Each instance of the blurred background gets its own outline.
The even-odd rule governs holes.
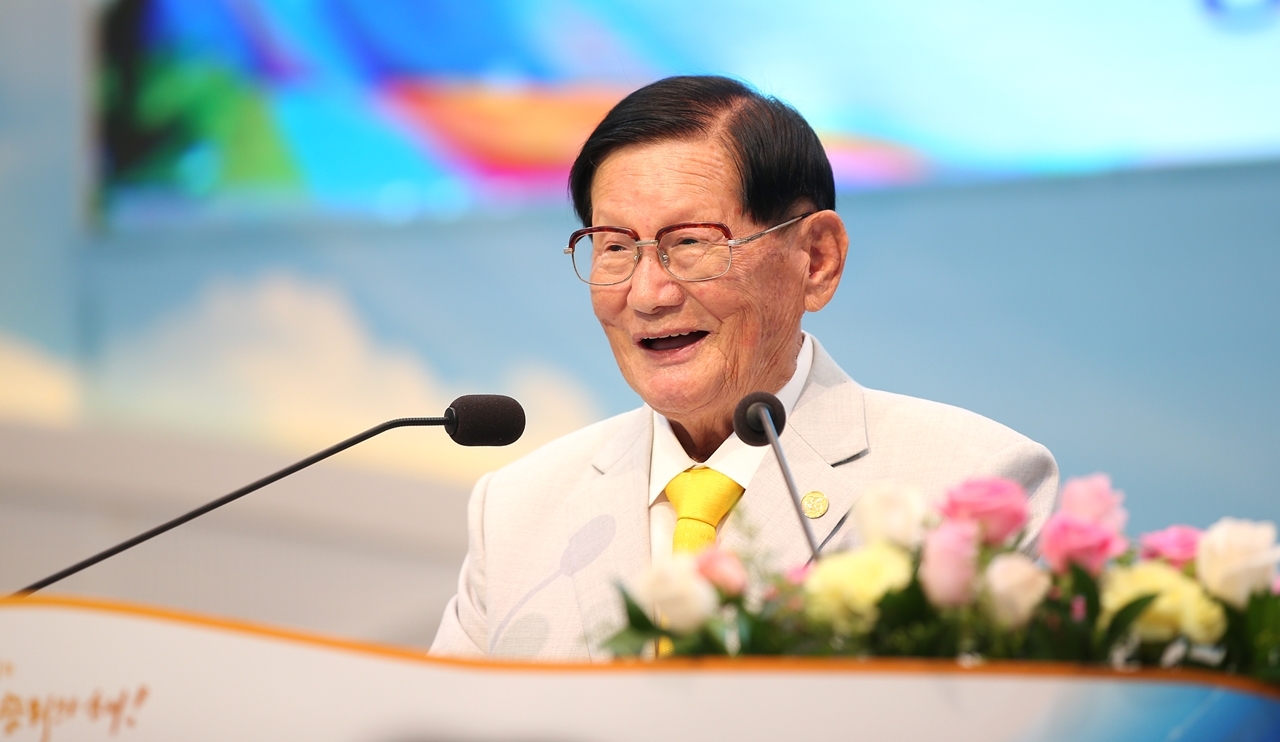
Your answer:
[[[973,4],[623,0],[0,0],[0,591],[8,592],[389,417],[439,414],[459,393],[507,392],[526,405],[530,430],[510,450],[458,449],[439,430],[399,429],[63,583],[55,591],[122,598],[378,641],[428,645],[465,550],[465,496],[474,478],[551,438],[639,403],[621,379],[562,246],[574,225],[563,184],[577,147],[608,108],[630,90],[671,73],[727,73],[794,104],[820,133],[837,172],[840,211],[852,231],[851,259],[837,300],[806,325],[861,384],[973,408],[1048,445],[1067,476],[1106,471],[1127,494],[1132,534],[1180,522],[1204,527],[1223,515],[1280,520],[1280,291],[1280,3],[1276,0],[996,1]]]

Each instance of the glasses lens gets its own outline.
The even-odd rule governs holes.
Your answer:
[[[720,276],[728,270],[731,258],[731,249],[727,243],[729,238],[717,228],[692,227],[678,229],[663,236],[659,247],[667,254],[669,272],[678,278],[688,280],[703,280]]]
[[[592,284],[614,284],[625,280],[630,276],[635,264],[636,248],[635,242],[627,234],[610,232],[597,232],[580,237],[575,243],[572,255],[575,270],[581,279]]]

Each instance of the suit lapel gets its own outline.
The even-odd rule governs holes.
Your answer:
[[[616,586],[619,581],[633,579],[651,562],[647,492],[652,442],[652,411],[644,407],[630,414],[620,431],[599,450],[591,465],[599,474],[566,498],[566,557],[561,569],[572,576],[588,650],[593,660],[601,657],[600,645],[625,624],[625,613]]]
[[[816,491],[828,498],[828,509],[820,518],[806,519],[819,546],[837,529],[849,527],[843,520],[858,497],[853,478],[838,465],[847,464],[869,450],[862,389],[841,370],[815,339],[813,369],[780,439],[801,495]],[[762,566],[774,572],[805,564],[811,554],[778,462],[768,452],[722,532],[721,544],[739,554],[755,554]]]
[[[617,434],[602,447],[591,463],[598,475],[566,497],[566,552],[562,570],[572,576],[587,647],[592,659],[602,658],[601,643],[625,625],[625,614],[616,586],[619,581],[634,578],[651,564],[649,514],[647,493],[653,434],[651,409],[643,407],[630,414]],[[814,339],[814,367],[780,439],[801,494],[815,490],[826,495],[830,507],[822,517],[808,521],[819,545],[836,529],[849,527],[842,521],[858,497],[851,477],[839,468],[868,451],[863,390],[847,376]],[[772,454],[768,453],[722,531],[721,544],[738,553],[759,555],[761,567],[777,571],[804,564],[811,555],[780,469]]]

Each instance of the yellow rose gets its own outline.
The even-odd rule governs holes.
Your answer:
[[[1197,585],[1195,590],[1188,590],[1191,594],[1183,601],[1181,623],[1183,634],[1195,644],[1213,644],[1220,640],[1225,633],[1227,625],[1227,619],[1222,606]]]
[[[1100,595],[1102,612],[1099,624],[1105,628],[1117,612],[1137,598],[1153,594],[1159,596],[1142,612],[1132,627],[1141,641],[1156,643],[1168,642],[1182,634],[1195,643],[1211,644],[1219,640],[1225,631],[1226,618],[1221,606],[1209,597],[1197,582],[1163,561],[1144,561],[1127,567],[1114,567],[1103,576]]]
[[[840,634],[865,632],[871,628],[878,617],[877,604],[888,591],[904,589],[911,582],[912,568],[910,557],[904,550],[885,541],[881,541],[851,552],[845,552],[820,559],[806,577],[804,584],[806,616],[814,621],[831,625]]]

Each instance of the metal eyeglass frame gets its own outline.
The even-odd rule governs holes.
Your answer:
[[[750,243],[771,233],[780,230],[818,212],[807,212],[769,228],[742,238],[733,239],[730,229],[725,224],[714,222],[687,222],[670,225],[659,230],[651,240],[640,240],[637,231],[625,227],[605,226],[596,226],[580,229],[571,234],[568,246],[564,249],[564,253],[570,255],[575,274],[583,282],[593,286],[611,286],[623,283],[632,277],[639,262],[643,247],[652,245],[657,249],[660,262],[665,270],[673,279],[684,282],[701,282],[715,279],[726,274],[732,265],[733,248]],[[730,248],[729,259],[723,271],[713,276],[691,279],[680,277],[671,272],[668,254],[659,246],[663,237],[672,232],[690,228],[715,228],[722,232],[727,240],[726,245]],[[583,277],[572,258],[575,253],[574,244],[583,237],[593,234],[607,232],[623,234],[633,239],[635,249],[631,269],[626,276],[616,281],[606,282],[594,282]]]

